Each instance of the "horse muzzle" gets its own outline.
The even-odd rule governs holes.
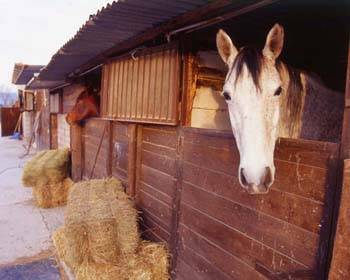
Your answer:
[[[239,179],[240,183],[244,189],[246,189],[249,194],[264,194],[268,193],[269,189],[270,188],[274,181],[274,176],[271,168],[269,167],[265,167],[259,176],[253,176],[245,169],[244,168],[240,168],[239,173]]]

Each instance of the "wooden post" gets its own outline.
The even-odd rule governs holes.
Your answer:
[[[342,136],[341,145],[341,157],[344,159],[349,159],[350,157],[350,43],[349,41],[348,52],[348,61],[346,81],[345,100],[345,104],[343,120]]]
[[[108,151],[107,175],[110,177],[112,176],[113,170],[113,157],[114,133],[114,126],[113,121],[107,121],[109,122],[108,137],[108,146],[109,144]]]
[[[183,176],[184,149],[183,144],[184,146],[184,133],[182,127],[178,127],[177,132],[177,144],[175,165],[176,191],[172,204],[172,211],[171,226],[169,246],[170,251],[172,256],[170,264],[170,269],[172,278],[176,279],[176,269],[178,253],[178,240],[179,236],[178,231],[180,216],[181,192],[182,194]]]
[[[339,168],[343,167],[342,179],[340,175],[338,181],[339,190],[335,202],[340,201],[339,209],[335,209],[334,214],[335,219],[337,219],[336,224],[336,230],[334,236],[332,256],[330,266],[330,270],[328,275],[328,279],[350,279],[350,222],[348,212],[349,207],[350,209],[350,42],[349,40],[348,53],[348,59],[345,94],[345,103],[343,119],[342,137],[341,141],[340,160]],[[342,164],[342,160],[344,160],[344,165]]]
[[[350,279],[350,227],[349,214],[348,212],[350,208],[350,159],[344,161],[343,183],[342,188],[342,192],[339,212],[337,228],[334,245],[333,251],[333,255],[328,279],[332,280],[341,279]]]
[[[81,180],[82,179],[83,169],[83,157],[82,136],[82,127],[78,125],[75,125],[71,126],[71,146],[72,168],[71,173],[73,181],[77,182]]]
[[[137,125],[135,124],[129,124],[128,127],[128,170],[127,174],[128,178],[128,194],[133,197],[135,196],[135,191],[136,171],[136,153],[137,145],[136,147],[137,137]]]
[[[143,125],[137,125],[136,130],[137,130],[136,134],[135,153],[135,164],[136,162],[135,171],[135,198],[136,204],[139,204],[139,185],[141,173],[142,163],[142,150],[143,130]]]

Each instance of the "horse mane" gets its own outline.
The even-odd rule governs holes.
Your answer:
[[[295,129],[297,129],[301,119],[303,99],[303,86],[301,78],[301,71],[291,67],[283,63],[279,60],[276,61],[276,67],[280,75],[282,82],[283,80],[283,70],[285,70],[289,77],[288,87],[281,93],[286,95],[286,107],[289,117],[288,126],[289,134],[292,135],[296,132]],[[228,77],[234,73],[236,74],[234,83],[236,84],[243,72],[244,64],[251,77],[257,89],[260,90],[260,77],[264,61],[264,58],[262,54],[257,48],[250,46],[241,48],[235,59]]]
[[[295,135],[298,131],[299,125],[301,121],[303,109],[303,90],[304,92],[303,84],[301,78],[301,71],[297,69],[285,64],[278,60],[276,64],[277,69],[281,77],[283,83],[283,66],[286,72],[289,77],[288,87],[283,91],[285,92],[281,93],[286,95],[286,108],[289,119],[290,120],[284,124],[288,126],[289,135],[291,136]]]

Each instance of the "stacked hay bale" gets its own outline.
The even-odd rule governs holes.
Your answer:
[[[147,242],[140,240],[138,229],[138,214],[131,199],[124,192],[120,182],[114,178],[104,180],[93,180],[76,183],[70,191],[65,217],[65,225],[54,233],[53,240],[59,256],[72,270],[78,280],[100,279],[104,280],[121,279],[149,280],[154,279],[160,280],[169,279],[168,270],[168,256],[164,245]]]
[[[49,208],[62,205],[66,203],[69,189],[72,184],[72,180],[68,177],[69,149],[60,149],[58,150],[48,150],[40,152],[29,161],[25,165],[23,170],[22,181],[25,186],[33,188],[33,193],[37,206],[44,208]]]

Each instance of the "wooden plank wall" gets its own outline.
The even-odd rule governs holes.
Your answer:
[[[136,194],[137,204],[142,212],[142,224],[145,236],[153,240],[167,242],[177,268],[173,271],[175,279],[188,279],[189,274],[195,279],[260,279],[273,278],[276,273],[286,273],[287,277],[294,274],[311,275],[315,279],[324,279],[328,249],[328,241],[332,214],[338,144],[310,141],[281,139],[277,146],[275,155],[277,172],[276,181],[269,194],[253,196],[248,194],[240,187],[236,176],[239,162],[239,156],[231,133],[191,128],[172,128],[161,126],[141,126],[138,130],[138,152]],[[175,223],[179,214],[179,224]]]
[[[0,111],[1,117],[0,115],[0,120],[1,130],[0,128],[1,133],[1,137],[12,135],[16,126],[20,113],[19,108],[15,108],[9,107],[10,108],[3,107],[1,109],[0,107]]]
[[[350,225],[349,220],[350,198],[350,159],[344,160],[343,184],[342,191],[341,200],[338,219],[337,229],[335,238],[333,254],[331,267],[329,275],[329,280],[341,280],[350,279],[350,238]]]
[[[112,122],[111,149],[111,156],[112,160],[111,165],[111,175],[121,180],[128,194],[134,196],[135,167],[136,155],[136,125],[132,124],[128,124],[117,122]]]
[[[142,216],[144,235],[152,240],[166,242],[169,246],[174,221],[173,217],[174,201],[176,190],[176,171],[175,166],[176,162],[177,140],[177,131],[175,128],[156,126],[143,126],[138,132],[138,144],[137,181],[137,186],[136,199],[138,207],[142,210]]]
[[[92,178],[103,178],[113,176],[121,180],[126,190],[130,195],[134,195],[135,180],[136,142],[136,125],[132,124],[125,124],[115,121],[105,120],[98,118],[93,118],[86,121],[84,127],[74,126],[72,129],[72,161],[74,172],[72,172],[75,180],[90,178],[94,164],[95,165]]]
[[[112,175],[122,180],[128,192],[135,197],[137,205],[141,211],[143,236],[149,239],[166,242],[172,255],[174,279],[188,279],[188,274],[194,279],[270,279],[278,275],[293,277],[299,273],[308,275],[315,279],[323,279],[325,275],[325,262],[328,257],[328,242],[334,199],[335,176],[339,145],[312,141],[282,139],[278,142],[275,153],[277,174],[275,183],[267,195],[250,196],[240,187],[236,176],[238,167],[239,159],[232,134],[211,130],[163,126],[128,124],[99,119],[89,119],[81,131],[83,153],[80,154],[83,178],[89,178],[101,137],[105,133],[97,159],[93,178],[102,178]]]
[[[12,135],[15,129],[19,117],[20,111],[19,113],[19,108],[10,108],[2,107],[1,109],[0,107],[0,111],[1,117],[0,115],[1,135],[2,137]]]
[[[84,179],[95,178],[104,178],[110,175],[109,167],[110,135],[110,122],[108,121],[96,118],[91,118],[93,119],[89,119],[85,122],[82,141],[84,149],[84,164],[83,177]]]
[[[281,139],[277,146],[275,155],[276,173],[276,181],[268,195],[250,196],[240,187],[236,176],[240,157],[234,145],[233,137],[227,134],[220,135],[188,129],[184,135],[184,150],[183,183],[181,197],[181,214],[179,228],[179,253],[177,271],[177,279],[185,279],[190,270],[198,279],[256,279],[271,278],[274,273],[312,270],[314,279],[324,279],[325,265],[332,211],[332,203],[336,174],[336,160],[338,153],[338,145],[311,141]]]

